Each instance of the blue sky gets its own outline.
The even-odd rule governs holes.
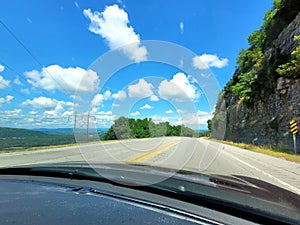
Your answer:
[[[197,129],[206,128],[206,122],[211,116],[219,92],[233,75],[237,56],[240,50],[248,47],[247,38],[263,22],[264,12],[272,7],[272,1],[251,1],[191,0],[187,1],[167,0],[113,1],[93,0],[59,1],[19,0],[19,1],[2,1],[0,11],[0,126],[29,128],[42,127],[52,128],[57,127],[73,127],[74,111],[78,112],[78,126],[85,126],[88,113],[91,121],[96,127],[109,127],[112,121],[121,115],[136,118],[152,118],[155,122],[169,121],[173,124],[182,124]]]

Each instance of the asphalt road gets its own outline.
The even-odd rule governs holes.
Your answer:
[[[260,179],[294,192],[300,195],[300,164],[258,153],[200,138],[163,137],[165,138],[159,138],[132,140],[127,140],[112,142],[103,142],[95,144],[83,144],[68,147],[47,149],[34,151],[7,153],[0,154],[0,167],[4,167],[22,165],[66,162],[103,163],[138,163],[150,165],[169,167],[176,169],[185,169],[200,172],[206,172],[216,174],[249,176],[255,178]]]

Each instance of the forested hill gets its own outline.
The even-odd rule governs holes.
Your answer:
[[[150,118],[138,119],[136,120],[132,118],[121,117],[114,121],[114,123],[104,135],[102,139],[106,140],[126,139],[131,138],[147,138],[151,137],[174,136],[198,137],[200,135],[190,128],[186,127],[182,125],[172,126],[169,122],[165,122],[155,123]]]
[[[293,149],[292,137],[288,129],[289,120],[293,119],[300,120],[300,114],[300,18],[300,7],[299,0],[275,0],[272,9],[266,12],[263,24],[248,37],[249,47],[241,50],[237,58],[237,65],[236,70],[232,78],[227,84],[224,89],[220,94],[212,124],[212,137],[239,142],[250,143],[260,145],[270,145],[275,147]]]
[[[0,127],[0,151],[3,150],[15,149],[27,147],[48,146],[75,143],[75,140],[72,134],[56,135],[47,134],[43,132],[34,130],[14,128]]]
[[[43,132],[39,131],[31,130],[27,129],[13,128],[4,127],[0,127],[0,138],[9,138],[16,137],[14,138],[21,137],[31,137],[35,136],[36,137],[47,136],[47,134]]]

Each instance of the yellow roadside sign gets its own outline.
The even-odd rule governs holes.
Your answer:
[[[292,134],[296,134],[298,131],[298,126],[297,121],[293,120],[291,120],[289,124],[290,124],[290,131]]]

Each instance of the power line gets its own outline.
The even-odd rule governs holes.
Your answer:
[[[27,80],[23,77],[25,76],[21,75],[9,65],[0,59],[0,64],[6,66],[4,67],[10,70],[14,73],[19,77],[23,80],[21,81],[27,82]],[[22,96],[25,98],[29,98],[21,93],[21,92],[14,89],[13,88],[2,83],[4,85],[8,88],[12,89],[13,91]],[[50,96],[45,92],[43,90],[43,95],[50,98],[52,97]]]
[[[36,63],[40,65],[40,67],[44,68],[44,69],[49,76],[61,87],[63,91],[67,92],[64,88],[50,73],[42,64],[32,53],[22,42],[12,31],[1,19],[0,22],[2,25],[15,40],[22,46],[29,55],[33,58]]]

